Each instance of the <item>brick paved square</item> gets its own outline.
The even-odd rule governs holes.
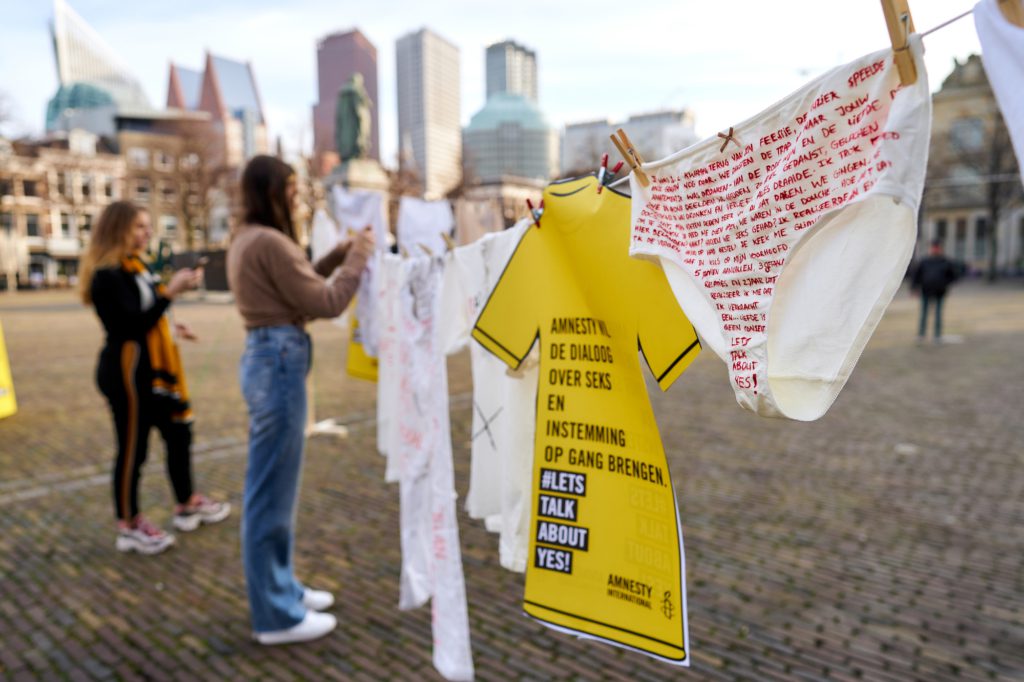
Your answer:
[[[836,405],[824,418],[811,424],[766,420],[744,412],[734,403],[724,365],[706,352],[669,393],[651,392],[680,502],[687,557],[692,668],[681,671],[638,655],[548,632],[521,613],[522,577],[499,568],[496,538],[460,512],[460,532],[478,679],[663,679],[1024,680],[1024,354],[1024,293],[1018,285],[960,285],[947,302],[948,333],[964,336],[964,344],[915,347],[916,301],[903,291],[895,300]],[[66,292],[0,296],[0,309],[21,411],[0,424],[0,676],[11,679],[439,679],[431,665],[430,609],[398,612],[398,490],[383,481],[383,459],[375,453],[374,385],[344,376],[345,332],[327,322],[314,324],[316,417],[335,417],[351,427],[348,440],[313,438],[308,444],[298,529],[297,567],[304,580],[338,594],[339,631],[316,643],[275,649],[251,643],[238,544],[238,518],[179,537],[179,546],[156,558],[115,553],[108,478],[114,449],[111,424],[92,377],[101,339],[98,321]],[[229,303],[193,300],[174,309],[200,333],[201,343],[182,348],[197,412],[196,478],[202,488],[240,505],[245,463],[245,411],[235,375],[243,337],[239,318]],[[457,489],[463,496],[467,487],[471,381],[466,353],[449,360]],[[160,524],[169,524],[171,500],[159,441],[154,437],[141,491],[143,509]]]

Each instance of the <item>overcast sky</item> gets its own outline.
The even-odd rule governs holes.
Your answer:
[[[71,0],[70,4],[130,66],[155,105],[164,105],[169,62],[200,70],[205,51],[252,63],[272,136],[282,135],[287,150],[311,147],[311,107],[316,98],[315,40],[329,33],[357,26],[378,48],[382,159],[390,165],[398,148],[393,42],[402,35],[425,25],[459,46],[461,57],[462,117],[464,124],[484,103],[484,47],[509,37],[537,51],[540,105],[553,124],[604,118],[619,120],[630,114],[686,106],[694,111],[699,135],[707,136],[766,107],[821,72],[889,44],[879,0],[841,2],[814,0],[738,1],[650,0],[633,3],[521,0],[514,2],[392,0],[370,3],[363,0],[193,0],[116,2],[108,0]],[[9,134],[40,133],[43,127],[46,102],[58,87],[49,29],[53,4],[45,0],[5,1],[0,36],[0,91],[10,100],[14,121],[3,130]],[[931,89],[936,90],[954,62],[980,50],[970,16],[924,39]],[[923,32],[972,7],[973,0],[930,0],[910,3],[917,29]]]

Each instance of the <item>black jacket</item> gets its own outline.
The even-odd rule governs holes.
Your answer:
[[[127,272],[120,268],[102,268],[96,270],[91,286],[91,296],[97,313],[107,333],[107,346],[119,346],[122,341],[130,340],[142,342],[151,328],[157,323],[171,302],[154,291],[154,304],[147,310],[142,310],[140,289],[135,274]]]
[[[944,256],[938,255],[925,257],[916,267],[912,282],[914,289],[919,288],[924,295],[931,296],[941,296],[945,294],[948,288],[957,278],[957,269],[953,262]]]

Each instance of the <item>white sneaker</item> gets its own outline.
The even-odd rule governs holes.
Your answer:
[[[334,596],[330,592],[305,588],[302,597],[302,602],[305,607],[317,611],[323,611],[331,607],[335,601]]]
[[[116,549],[121,552],[129,552],[133,551],[148,555],[153,555],[164,551],[172,546],[175,542],[174,536],[161,530],[143,519],[138,518],[132,527],[119,529],[115,545]]]
[[[205,496],[200,495],[199,503],[192,505],[188,505],[174,515],[173,524],[176,529],[182,532],[190,532],[195,530],[202,524],[210,524],[222,521],[229,516],[232,507],[229,503],[215,501]]]
[[[332,615],[309,610],[298,624],[286,629],[253,634],[255,639],[261,645],[275,645],[304,642],[314,640],[324,636],[337,627],[337,619]]]

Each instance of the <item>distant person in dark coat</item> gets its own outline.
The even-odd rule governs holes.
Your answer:
[[[925,340],[929,307],[934,304],[934,341],[939,344],[942,339],[942,309],[944,297],[949,287],[959,277],[956,265],[944,255],[942,245],[938,239],[931,243],[928,256],[919,262],[915,269],[912,280],[912,289],[921,291],[921,309],[918,338],[921,343]]]

